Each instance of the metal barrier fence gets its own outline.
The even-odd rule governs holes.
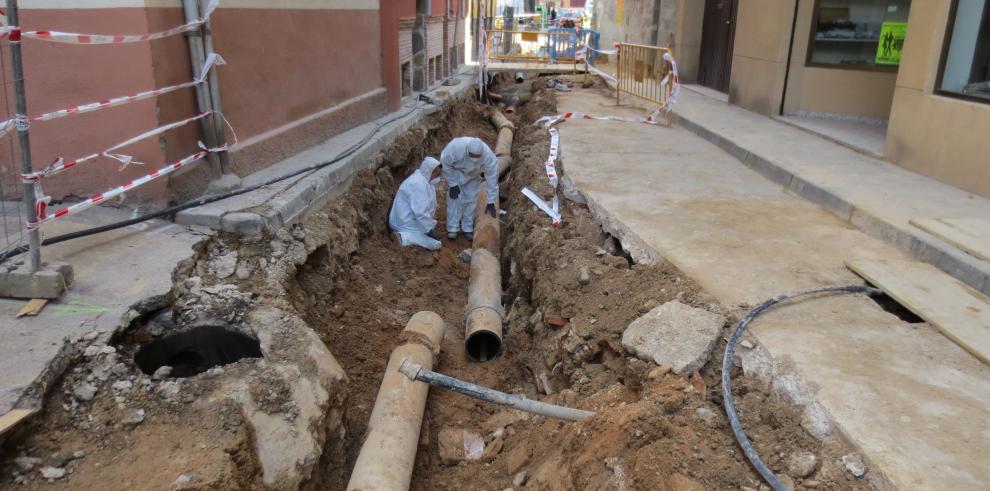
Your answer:
[[[675,77],[670,76],[672,68],[672,64],[664,59],[665,54],[672,57],[671,51],[667,48],[635,44],[619,43],[616,65],[616,98],[618,103],[621,93],[629,94],[666,107],[674,89]],[[668,110],[668,125],[672,114]]]
[[[588,37],[587,32],[574,29],[556,28],[544,31],[496,30],[486,30],[485,47],[488,61],[505,62],[566,63],[576,63],[576,51],[582,44],[582,39]],[[596,46],[598,38],[597,33],[591,36]]]

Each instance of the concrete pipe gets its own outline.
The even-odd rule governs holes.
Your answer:
[[[509,120],[499,111],[493,110],[490,117],[490,121],[496,128],[500,130],[506,127],[513,129],[515,128],[514,124]]]
[[[509,127],[503,127],[499,129],[494,152],[497,157],[511,155],[512,144],[513,140],[513,130]]]
[[[420,434],[429,385],[421,382],[414,382],[398,371],[403,359],[431,368],[439,351],[445,328],[444,320],[434,312],[422,311],[412,316],[402,334],[400,340],[403,344],[392,351],[368,425],[368,432],[347,486],[348,491],[403,490],[409,489],[420,438]]]
[[[489,250],[482,248],[475,248],[472,254],[468,292],[468,301],[466,310],[465,347],[468,358],[473,361],[483,362],[495,359],[503,352],[502,327],[504,312],[501,302],[501,270],[499,260]]]
[[[497,257],[500,255],[500,223],[497,216],[492,217],[484,213],[484,210],[487,205],[487,191],[483,185],[479,191],[477,201],[477,210],[475,220],[475,225],[474,236],[472,244],[473,249],[485,249]],[[499,200],[497,196],[494,203],[497,211],[499,207]]]

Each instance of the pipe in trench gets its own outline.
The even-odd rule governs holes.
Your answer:
[[[431,368],[439,351],[445,328],[444,320],[434,312],[422,311],[413,315],[403,331],[399,341],[405,342],[392,351],[385,373],[368,425],[368,432],[347,486],[348,491],[393,490],[404,490],[409,488],[420,438],[420,434],[429,385],[411,380],[399,372],[399,366],[406,360]]]
[[[469,284],[465,326],[465,349],[469,359],[478,362],[490,361],[498,357],[503,351],[502,334],[502,327],[505,315],[501,302],[502,292],[500,254],[500,224],[496,211],[496,217],[488,216],[484,211],[488,201],[486,188],[482,187],[478,196]],[[500,130],[496,146],[496,156],[499,160],[499,169],[500,175],[509,167],[514,125],[498,111],[493,111],[490,118],[493,125]],[[496,210],[500,209],[497,195],[495,201]]]

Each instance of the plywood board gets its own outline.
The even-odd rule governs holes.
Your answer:
[[[899,303],[930,323],[946,336],[985,363],[990,364],[990,299],[956,279],[928,264],[910,260],[858,260],[846,262],[849,268],[885,292]]]
[[[31,299],[19,310],[15,316],[16,319],[24,316],[36,316],[45,306],[48,302],[48,299]]]
[[[23,409],[12,409],[0,417],[0,435],[4,434],[30,415],[34,414],[35,410]]]
[[[927,232],[984,261],[990,261],[990,222],[975,218],[925,218],[923,219],[911,219],[910,223],[916,227]]]

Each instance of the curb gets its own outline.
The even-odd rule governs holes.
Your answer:
[[[454,86],[438,86],[425,94],[438,101],[438,105],[427,105],[396,121],[391,122],[356,152],[333,165],[314,171],[310,174],[247,193],[242,197],[246,202],[236,210],[211,208],[207,205],[180,212],[175,218],[176,223],[188,226],[201,226],[246,237],[259,237],[265,230],[272,231],[291,224],[311,209],[325,204],[328,200],[343,194],[352,178],[357,172],[374,164],[376,156],[393,142],[395,138],[421,122],[428,116],[471,96],[474,86],[471,82],[473,75],[469,73],[452,76],[462,81]],[[372,123],[391,117],[396,113],[388,113],[370,122]],[[438,91],[446,91],[448,95],[439,95]]]

